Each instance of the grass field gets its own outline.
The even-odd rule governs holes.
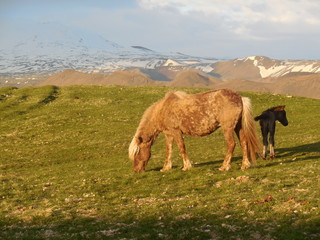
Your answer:
[[[163,173],[159,171],[165,160],[165,139],[161,134],[152,149],[152,157],[144,173],[139,174],[132,172],[132,162],[128,159],[127,150],[144,110],[153,102],[161,98],[171,89],[164,87],[111,87],[85,86],[62,87],[47,86],[34,88],[0,88],[0,178],[1,182],[0,197],[0,239],[260,239],[320,239],[320,161],[320,100],[255,93],[241,93],[251,98],[255,115],[272,106],[285,105],[289,122],[287,127],[278,124],[276,134],[276,160],[258,160],[258,166],[244,171],[240,170],[241,162],[241,148],[237,145],[230,172],[218,171],[225,154],[225,145],[221,130],[202,138],[185,137],[187,150],[194,167],[188,172],[181,171],[182,161],[175,146],[173,157],[173,169]],[[193,93],[207,90],[190,88],[181,90]]]

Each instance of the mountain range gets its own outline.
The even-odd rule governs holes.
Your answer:
[[[218,75],[225,79],[230,79],[241,78],[250,80],[260,78],[280,77],[288,75],[296,75],[316,73],[320,73],[320,61],[302,60],[277,60],[262,56],[253,56],[242,59],[238,59],[226,61],[221,61],[213,64],[214,68],[213,72]]]
[[[125,85],[154,85],[208,87],[229,87],[239,90],[266,91],[320,98],[319,90],[320,76],[320,61],[312,60],[277,60],[262,56],[251,56],[246,58],[229,60],[223,59],[196,57],[177,52],[173,53],[166,53],[158,52],[143,46],[124,46],[106,39],[94,33],[51,22],[44,22],[40,23],[30,23],[32,31],[27,31],[15,25],[15,30],[0,39],[0,87],[8,85],[23,86],[51,84],[59,85],[92,84],[106,85],[110,84]]]
[[[16,29],[9,34],[5,35],[0,38],[0,77],[9,76],[42,73],[54,73],[69,68],[86,72],[94,72],[109,73],[117,70],[126,69],[132,67],[139,67],[148,69],[152,69],[166,63],[168,59],[172,58],[184,65],[188,65],[194,63],[198,65],[215,62],[215,59],[211,58],[206,59],[202,58],[194,57],[179,53],[160,53],[141,46],[123,46],[103,38],[103,37],[91,32],[65,26],[58,23],[47,22],[39,23],[31,22],[30,27],[31,31],[27,32],[17,26],[11,26]]]

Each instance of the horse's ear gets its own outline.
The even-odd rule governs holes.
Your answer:
[[[281,106],[279,106],[274,109],[274,111],[283,111],[285,107],[285,105]]]

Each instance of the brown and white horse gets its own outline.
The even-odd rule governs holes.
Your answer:
[[[252,115],[250,98],[242,97],[237,93],[228,89],[222,89],[195,94],[187,94],[183,92],[168,92],[165,97],[152,105],[145,111],[131,143],[129,147],[129,158],[133,160],[133,167],[135,172],[140,172],[144,171],[151,156],[151,147],[159,133],[164,133],[166,140],[166,158],[165,163],[161,171],[165,171],[171,169],[172,165],[171,161],[172,147],[173,139],[177,144],[184,163],[183,170],[187,170],[191,168],[191,163],[187,155],[183,137],[183,134],[193,136],[205,136],[210,134],[220,127],[222,128],[226,142],[227,148],[227,152],[223,163],[219,170],[229,170],[232,156],[235,147],[234,132],[235,131],[240,141],[243,157],[241,169],[245,169],[256,163],[256,153],[260,153],[260,145],[257,136]]]

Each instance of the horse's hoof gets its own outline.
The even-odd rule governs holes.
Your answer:
[[[272,160],[276,159],[275,158],[274,154],[273,156],[270,156],[271,161]]]
[[[164,168],[160,169],[160,172],[164,172],[169,170],[171,168]]]
[[[231,167],[230,166],[226,167],[223,166],[218,169],[221,171],[228,171]]]
[[[245,170],[249,168],[251,166],[249,165],[244,165],[246,166],[242,166],[241,169],[241,170]]]
[[[191,166],[187,167],[183,167],[182,169],[183,171],[187,171],[191,169]]]

